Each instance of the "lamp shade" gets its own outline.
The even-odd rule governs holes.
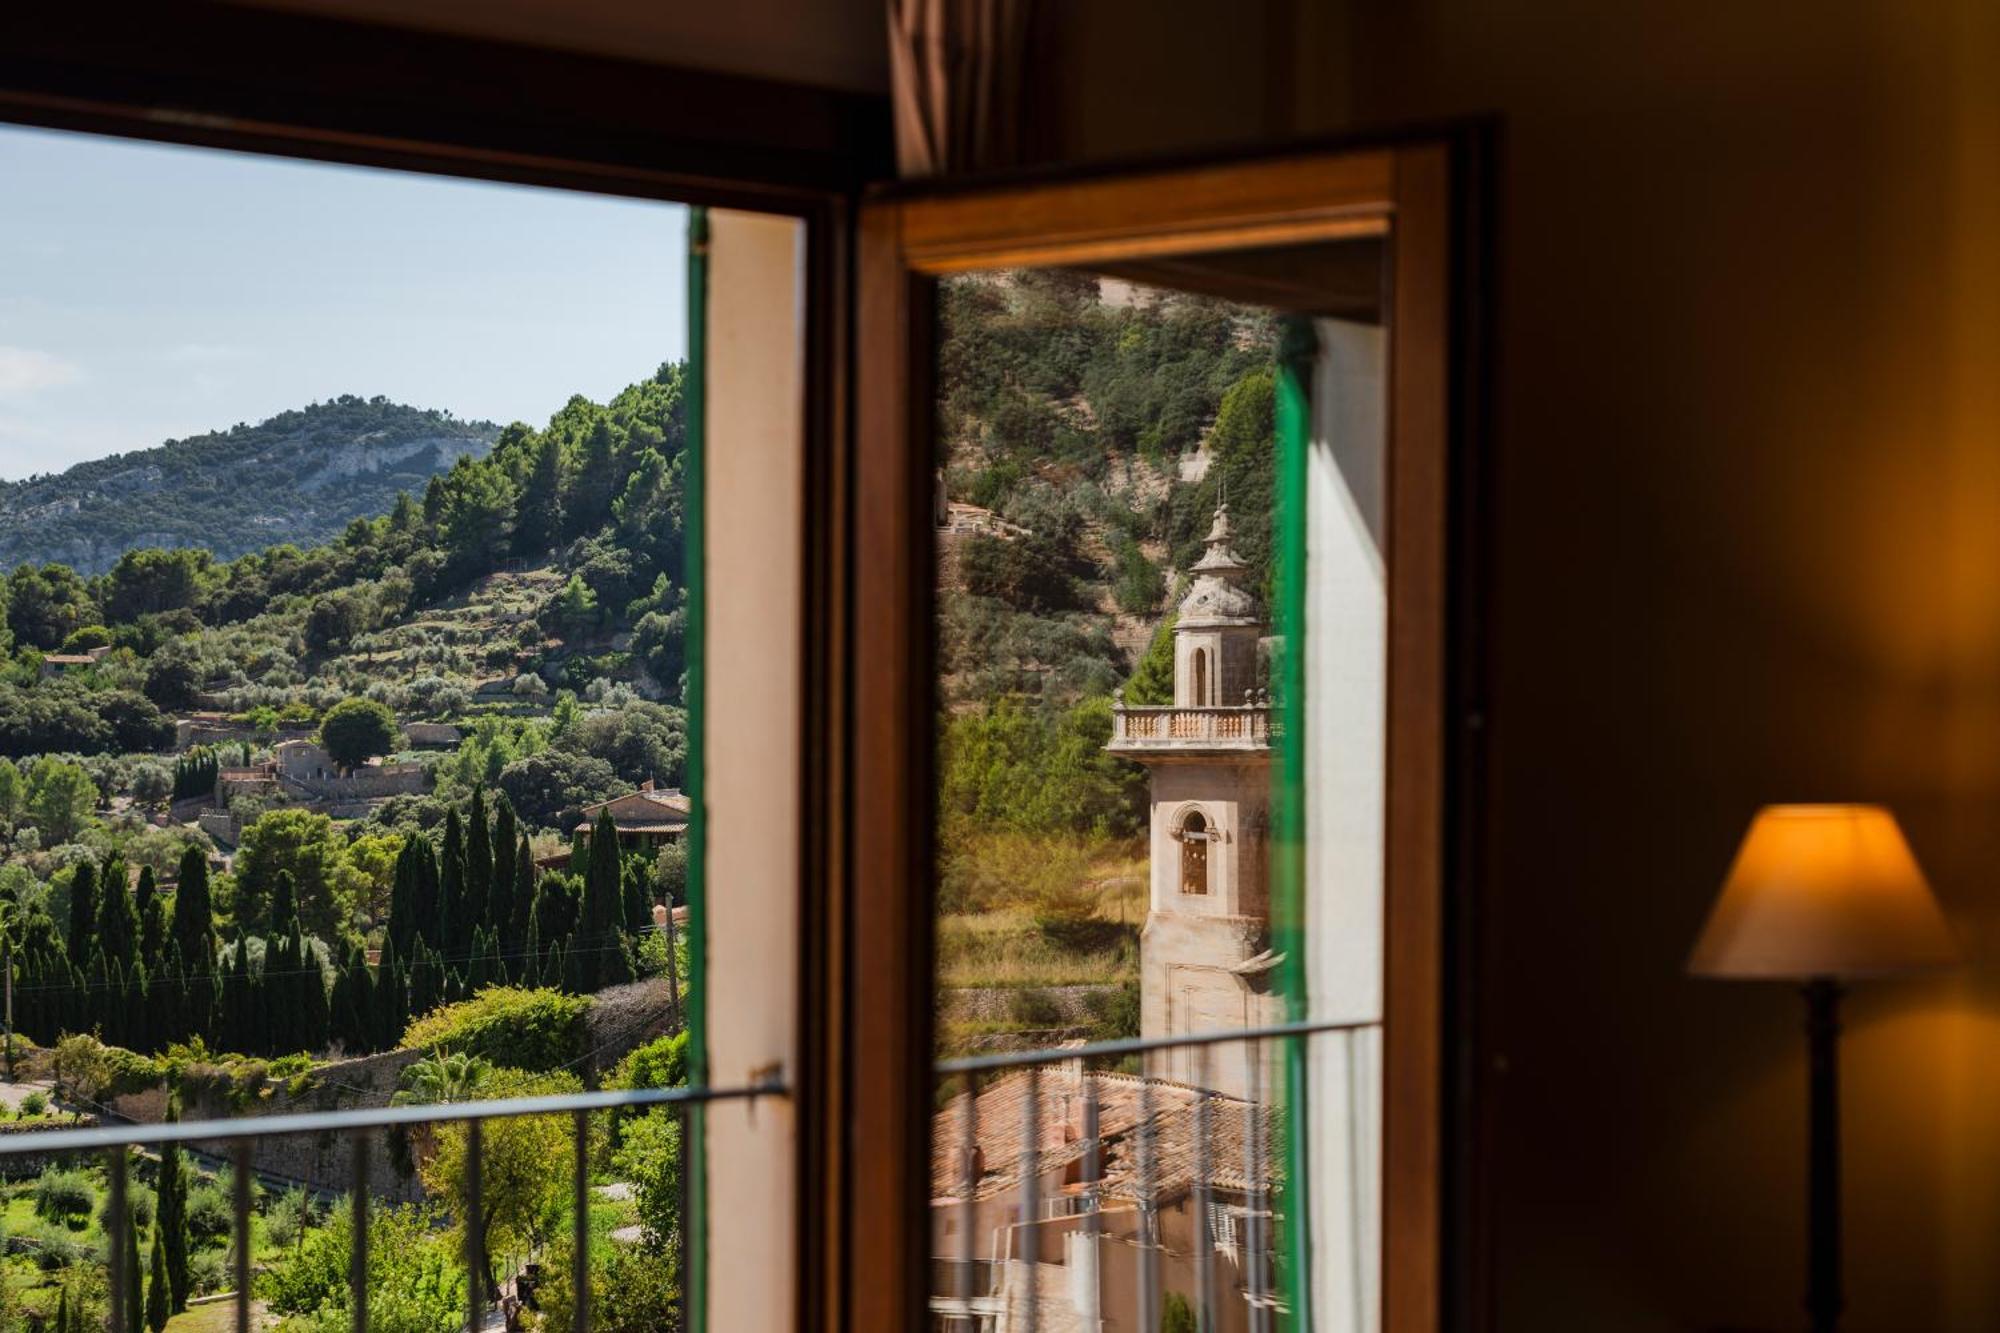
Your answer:
[[[1757,812],[1689,960],[1689,970],[1698,975],[1741,978],[1870,977],[1948,967],[1959,960],[1940,908],[1894,817],[1885,808],[1863,805],[1775,805]]]

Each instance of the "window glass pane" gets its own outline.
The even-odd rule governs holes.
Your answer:
[[[36,1131],[78,1123],[373,1113],[392,1103],[439,1115],[492,1098],[685,1085],[691,1007],[686,848],[697,818],[689,756],[687,209],[672,205],[3,128],[0,135],[0,572],[0,928],[6,932],[9,1115]],[[9,1213],[41,1239],[0,1261],[0,1279],[25,1315],[90,1323],[231,1288],[234,1182],[242,1180],[259,1298],[282,1319],[346,1321],[357,1163],[370,1197],[364,1290],[382,1325],[448,1327],[506,1301],[575,1310],[575,1236],[585,1238],[587,1287],[617,1294],[633,1326],[679,1327],[684,1308],[684,1112],[637,1105],[578,1124],[570,1114],[426,1125],[356,1139],[340,1120],[304,1136],[208,1142],[167,1161],[92,1154],[57,1159],[42,1184],[9,1187]]]
[[[1379,1027],[1385,588],[1380,542],[1380,349],[1375,246],[1366,244],[1146,262],[1093,272],[1017,270],[950,277],[938,285],[939,1102],[934,1131],[933,1310],[943,1327],[977,1328],[985,1316],[1147,1328],[1287,1328],[1310,1301],[1327,1307],[1319,1327],[1373,1327]],[[1308,1037],[1269,1033],[1286,1024],[1338,1024]]]

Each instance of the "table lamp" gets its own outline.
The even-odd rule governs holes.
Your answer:
[[[1837,1049],[1842,982],[1951,967],[1959,960],[1939,906],[1893,816],[1883,807],[1863,805],[1774,805],[1757,812],[1688,962],[1690,973],[1705,977],[1798,981],[1806,998],[1809,1075],[1808,1272],[1806,1306],[1814,1333],[1836,1331],[1842,1310]]]

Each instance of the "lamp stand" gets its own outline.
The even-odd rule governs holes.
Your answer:
[[[1843,990],[1833,977],[1815,977],[1802,986],[1807,1008],[1806,1030],[1809,1048],[1808,1280],[1806,1302],[1812,1333],[1836,1333],[1844,1303],[1842,1285],[1838,1043],[1840,1030],[1839,1005]]]

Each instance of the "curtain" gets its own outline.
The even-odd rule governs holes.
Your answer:
[[[899,172],[906,177],[952,174],[1013,165],[1022,161],[1033,0],[888,0],[892,87]]]

